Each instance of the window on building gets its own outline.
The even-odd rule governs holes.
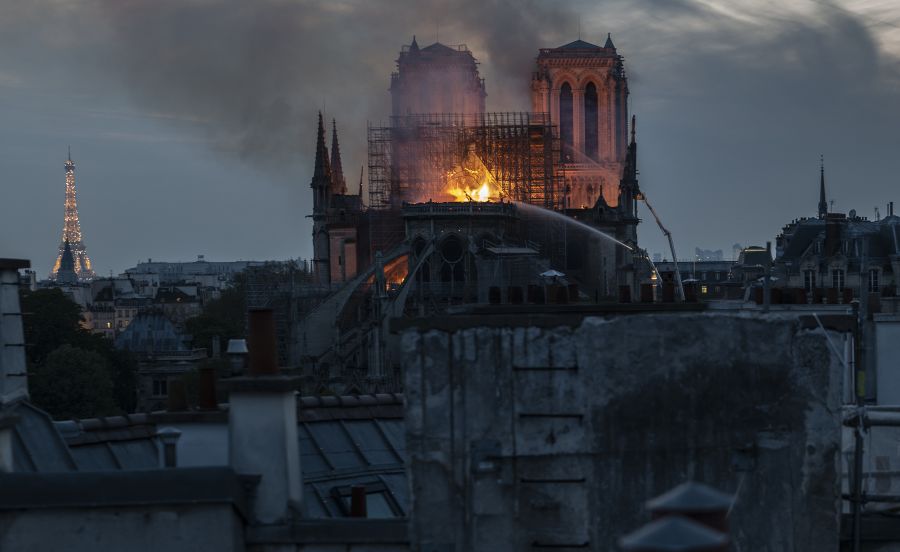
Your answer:
[[[153,379],[152,384],[152,395],[156,397],[164,397],[168,395],[167,388],[167,379]]]
[[[707,294],[708,290],[707,286],[706,285],[702,285],[701,288],[701,293],[703,294]]]
[[[869,269],[869,276],[868,285],[870,293],[875,293],[880,290],[879,283],[879,271],[876,269]]]
[[[845,281],[845,274],[844,270],[840,269],[832,269],[832,287],[841,291],[844,287]]]
[[[573,160],[572,150],[574,145],[574,133],[573,124],[574,120],[573,113],[573,98],[572,89],[569,83],[565,83],[560,87],[559,98],[559,113],[560,137],[564,160]]]
[[[816,286],[816,275],[814,270],[804,270],[804,287],[806,291],[812,291]]]
[[[598,95],[596,86],[591,82],[585,87],[584,100],[584,118],[585,140],[585,154],[592,159],[599,160],[598,101]]]

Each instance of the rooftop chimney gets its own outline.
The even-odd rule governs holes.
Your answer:
[[[733,497],[701,483],[689,481],[678,486],[658,497],[647,502],[647,508],[651,513],[654,520],[669,515],[682,515],[710,528],[724,533],[728,533],[727,515],[733,501]]]
[[[198,371],[199,375],[198,396],[198,403],[197,405],[200,410],[218,410],[218,404],[216,390],[216,369],[209,365],[204,365]]]
[[[363,518],[367,517],[367,506],[366,487],[363,485],[355,485],[351,487],[351,496],[350,517],[359,517]]]
[[[173,468],[177,467],[177,443],[181,435],[181,431],[175,428],[169,427],[159,429],[157,434],[163,445],[164,465],[167,468]]]
[[[729,542],[727,522],[728,511],[732,505],[733,497],[702,484],[690,481],[680,485],[658,497],[648,501],[646,505],[654,520],[628,535],[621,538],[619,544],[622,550],[628,552],[726,552]]]
[[[167,401],[166,410],[169,412],[183,412],[188,410],[187,396],[184,381],[180,378],[174,378],[167,381]]]
[[[266,375],[277,375],[278,369],[276,351],[276,343],[274,313],[272,309],[256,308],[248,311],[249,334],[247,342],[249,353],[250,374],[255,376]]]
[[[245,339],[230,339],[227,344],[226,353],[230,361],[232,375],[243,374],[246,370],[248,353],[247,344]]]
[[[297,429],[296,398],[297,378],[277,375],[274,317],[271,309],[256,309],[249,312],[249,327],[250,375],[226,380],[230,388],[229,405],[229,455],[231,467],[240,474],[260,476],[253,508],[256,521],[263,524],[283,523],[300,511],[302,496],[302,477]]]

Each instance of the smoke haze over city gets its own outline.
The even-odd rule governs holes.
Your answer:
[[[468,44],[487,83],[487,110],[529,109],[529,79],[538,47],[555,47],[578,38],[601,44],[609,32],[628,65],[631,111],[637,115],[641,155],[641,185],[673,233],[680,256],[689,256],[695,246],[730,251],[731,243],[764,244],[792,217],[816,213],[819,156],[824,154],[828,192],[836,210],[870,216],[894,196],[900,166],[892,139],[900,114],[895,97],[900,79],[900,12],[888,2],[745,2],[738,8],[722,3],[684,1],[538,2],[342,2],[138,2],[2,0],[0,14],[0,163],[5,200],[0,205],[0,246],[7,256],[30,258],[41,276],[50,269],[59,240],[64,184],[63,161],[69,144],[77,169],[82,229],[98,273],[118,272],[146,257],[186,260],[200,253],[215,259],[310,258],[310,191],[317,110],[337,119],[348,185],[353,191],[365,156],[366,121],[383,122],[389,114],[389,81],[399,49],[416,35],[419,43]],[[664,239],[653,225],[643,224],[639,240],[650,252],[665,251]]]

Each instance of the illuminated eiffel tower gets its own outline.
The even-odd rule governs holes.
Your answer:
[[[74,271],[79,280],[86,281],[94,278],[91,261],[87,254],[82,238],[76,200],[75,177],[75,165],[71,158],[70,149],[65,165],[66,182],[65,201],[64,225],[58,254],[50,275],[51,279],[56,280],[64,252],[68,244],[74,259]]]

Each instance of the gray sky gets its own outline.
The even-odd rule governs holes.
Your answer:
[[[889,200],[900,201],[896,179],[900,169],[896,138],[900,124],[900,9],[894,0],[792,1],[631,0],[564,2],[467,0],[459,2],[378,0],[0,0],[0,256],[29,258],[42,277],[49,271],[62,230],[65,146],[73,146],[83,236],[98,273],[119,272],[143,259],[190,260],[203,253],[210,260],[309,258],[310,254],[310,189],[317,109],[337,118],[345,168],[352,189],[364,162],[366,121],[383,121],[389,113],[389,76],[400,48],[416,34],[422,47],[434,41],[468,44],[487,83],[489,111],[527,110],[530,73],[538,48],[558,46],[576,38],[580,21],[583,39],[602,44],[608,31],[627,63],[632,111],[638,115],[641,185],[674,235],[681,257],[698,247],[729,250],[733,243],[762,244],[793,218],[816,213],[819,154],[825,154],[827,187],[836,210],[871,216]],[[638,239],[651,252],[664,252],[663,237],[646,215]]]

